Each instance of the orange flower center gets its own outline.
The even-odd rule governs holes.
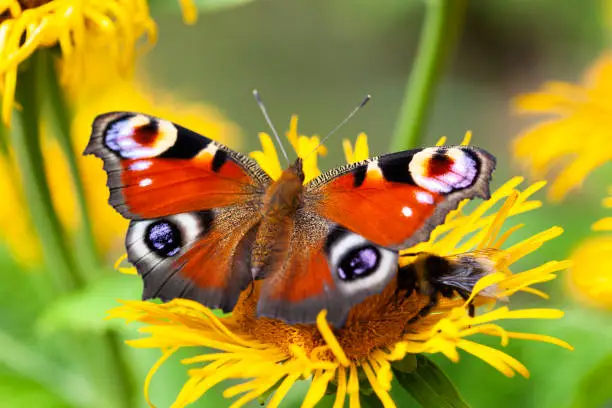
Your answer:
[[[389,347],[401,340],[407,322],[421,310],[429,300],[426,296],[416,294],[406,297],[403,291],[396,296],[395,291],[396,285],[393,280],[381,294],[370,296],[363,302],[353,307],[344,326],[334,331],[340,345],[349,359],[355,361],[367,358],[374,350]],[[248,289],[243,292],[232,314],[230,320],[237,332],[249,335],[262,342],[272,344],[286,353],[291,353],[289,345],[296,345],[304,350],[306,355],[327,361],[334,361],[333,357],[315,324],[296,324],[292,325],[277,319],[257,318],[256,312],[260,283],[256,282],[253,292]],[[429,319],[423,318],[414,324],[426,324]]]

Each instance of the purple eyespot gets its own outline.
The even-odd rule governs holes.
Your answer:
[[[145,241],[148,247],[154,252],[163,257],[170,257],[175,255],[180,251],[182,244],[182,240],[180,231],[176,225],[165,220],[160,220],[153,223],[148,226],[145,235]]]
[[[380,260],[380,254],[377,248],[370,245],[363,247],[353,249],[342,257],[338,267],[338,274],[340,279],[349,281],[359,279],[368,276],[375,271]]]

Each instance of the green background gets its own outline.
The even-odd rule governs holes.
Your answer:
[[[197,26],[184,26],[174,1],[158,0],[151,5],[160,29],[156,47],[138,63],[138,73],[150,87],[172,93],[177,100],[200,101],[216,106],[244,131],[239,150],[248,151],[258,147],[257,131],[267,130],[250,90],[259,88],[277,128],[285,130],[291,113],[299,113],[301,134],[324,134],[335,126],[367,93],[374,99],[328,143],[331,153],[320,162],[324,170],[344,162],[339,143],[342,137],[354,138],[361,130],[368,134],[372,156],[387,152],[408,73],[411,69],[425,8],[420,0],[261,0],[235,7],[212,9],[201,13]],[[600,54],[608,39],[600,1],[550,0],[471,0],[460,43],[447,67],[435,98],[424,144],[432,144],[443,134],[458,143],[467,129],[474,131],[473,144],[487,148],[499,158],[493,187],[525,171],[509,156],[512,139],[531,122],[511,115],[510,99],[519,93],[533,90],[547,79],[578,81],[584,68]],[[62,336],[68,331],[82,337],[84,342],[111,323],[127,338],[137,337],[136,327],[102,321],[105,311],[116,305],[114,298],[139,298],[140,280],[108,271],[105,281],[93,283],[85,292],[55,302],[35,296],[32,272],[21,271],[4,248],[0,248],[0,407],[77,407],[112,404],[113,378],[82,376],[89,364],[103,364],[105,359],[91,343],[80,366],[66,363],[71,350],[62,347]],[[526,364],[532,377],[508,379],[483,362],[464,353],[458,365],[434,355],[471,407],[612,407],[612,312],[600,311],[575,303],[569,292],[563,272],[558,279],[541,287],[552,295],[550,303],[527,296],[513,296],[512,307],[561,307],[567,316],[559,321],[517,321],[503,326],[510,329],[558,336],[577,348],[572,352],[545,344],[515,340],[503,350]],[[558,205],[547,203],[545,209],[521,216],[517,221],[526,224],[517,239],[560,224],[567,232],[520,262],[519,267],[529,268],[552,259],[564,260],[589,232],[590,225],[605,214],[599,203],[610,181],[610,168],[605,166],[590,176],[583,188]],[[186,370],[174,361],[161,368],[150,390],[158,407],[168,407],[186,379]],[[134,406],[145,406],[140,390],[147,371],[159,354],[154,351],[125,348],[118,350],[129,360],[138,402]],[[227,407],[217,386],[194,407]],[[298,407],[308,384],[299,382],[281,406]],[[415,403],[395,386],[393,393],[399,407],[411,406]],[[331,406],[332,399],[326,398],[320,406]],[[481,338],[485,344],[496,344],[491,339]]]

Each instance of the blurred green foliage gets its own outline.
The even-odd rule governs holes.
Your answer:
[[[257,146],[256,132],[267,129],[250,93],[255,86],[263,93],[276,126],[284,130],[292,113],[300,113],[300,128],[305,134],[326,133],[368,92],[374,100],[329,143],[331,153],[322,161],[325,169],[341,162],[340,137],[355,138],[360,130],[369,134],[372,155],[386,152],[414,54],[423,12],[422,1],[319,0],[199,1],[211,13],[201,14],[197,26],[187,27],[176,20],[176,8],[161,0],[153,1],[152,8],[161,30],[158,45],[140,62],[139,75],[148,86],[169,92],[177,99],[198,100],[215,105],[245,130],[240,149],[247,152]],[[429,145],[444,134],[457,143],[468,128],[474,131],[473,143],[486,148],[498,156],[495,186],[521,171],[509,155],[510,141],[526,123],[510,116],[509,101],[516,94],[549,79],[576,80],[583,68],[605,47],[606,34],[599,0],[582,1],[579,8],[574,0],[500,1],[472,0],[469,7],[461,43],[439,89],[425,139]],[[139,278],[120,275],[109,268],[104,277],[76,293],[50,303],[39,278],[55,265],[46,265],[35,271],[22,271],[5,250],[0,252],[0,408],[35,406],[45,408],[105,406],[105,394],[113,391],[98,384],[110,379],[81,376],[82,368],[102,358],[90,338],[108,327],[103,315],[119,299],[138,299],[141,285]],[[573,353],[545,344],[514,340],[505,349],[531,369],[531,379],[508,379],[474,357],[463,355],[458,365],[437,356],[433,359],[449,375],[466,401],[473,407],[561,407],[592,408],[612,405],[612,388],[608,386],[612,373],[612,313],[590,309],[573,301],[563,276],[543,288],[553,294],[550,302],[520,296],[512,303],[563,308],[568,315],[560,321],[509,322],[507,328],[556,336],[570,342],[576,349]],[[567,256],[580,240],[589,234],[589,225],[604,214],[599,203],[612,170],[605,166],[589,178],[583,190],[570,196],[564,203],[519,217],[527,226],[520,232],[525,236],[553,225],[564,226],[565,234],[522,262],[524,267]],[[159,370],[150,392],[158,407],[169,407],[188,374],[176,359]],[[131,362],[134,383],[139,390],[150,367],[159,356],[150,350],[134,350],[127,347],[119,351]],[[216,387],[194,406],[199,407],[222,407],[228,405]],[[292,390],[283,407],[298,407],[307,389],[306,382]],[[62,347],[62,335],[68,332],[82,339],[84,347],[79,351]],[[396,383],[392,393],[401,408],[416,404]],[[126,339],[137,337],[136,327],[112,323]],[[67,355],[80,352],[81,364],[68,363]],[[139,393],[135,407],[147,406]],[[327,397],[320,406],[330,407],[333,400]]]

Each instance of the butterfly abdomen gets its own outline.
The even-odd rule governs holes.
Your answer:
[[[302,204],[303,182],[303,175],[300,160],[283,172],[280,178],[270,186],[266,194],[262,211],[262,222],[257,232],[255,242],[253,246],[251,271],[254,279],[261,279],[272,272],[280,270],[287,259],[290,247],[291,236],[294,226],[296,213]]]

